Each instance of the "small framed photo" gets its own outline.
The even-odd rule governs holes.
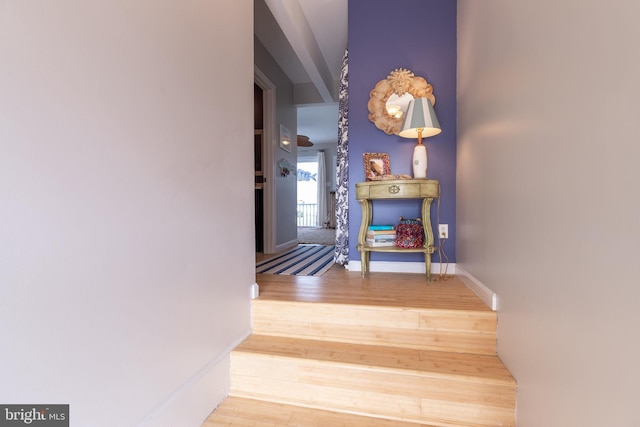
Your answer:
[[[382,179],[383,176],[391,174],[390,162],[388,153],[364,153],[363,156],[365,176],[367,181]]]
[[[280,126],[280,130],[279,147],[288,152],[291,152],[291,143],[292,145],[291,133],[286,127],[281,124]]]

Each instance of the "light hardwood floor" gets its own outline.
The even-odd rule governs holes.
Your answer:
[[[359,271],[350,272],[340,265],[335,265],[320,277],[276,275],[257,275],[257,282],[260,287],[260,298],[264,299],[306,302],[316,302],[382,306],[397,306],[438,309],[492,311],[458,277],[450,275],[442,278],[435,274],[431,282],[427,282],[423,274],[405,273],[383,273],[377,272],[369,273],[363,280]]]
[[[253,302],[252,319],[253,334],[232,353],[232,394],[207,420],[203,426],[292,426],[305,427],[362,426],[431,427],[515,425],[515,381],[495,353],[497,316],[458,277],[435,277],[428,283],[422,274],[372,272],[362,279],[360,272],[350,272],[338,265],[320,277],[257,275],[261,295]]]

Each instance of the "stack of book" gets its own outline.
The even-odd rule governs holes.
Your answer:
[[[372,225],[368,227],[366,235],[366,242],[367,246],[376,247],[395,246],[396,238],[396,231],[394,226],[390,225]]]

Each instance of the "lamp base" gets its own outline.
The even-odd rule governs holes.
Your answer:
[[[426,145],[420,144],[415,146],[412,159],[413,169],[413,177],[417,179],[423,178],[427,178],[427,156]]]

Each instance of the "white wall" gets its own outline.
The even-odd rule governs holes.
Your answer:
[[[598,2],[594,1],[511,0],[458,0],[459,88],[458,102],[459,120],[457,212],[457,263],[499,294],[498,352],[518,381],[518,427],[640,426],[640,383],[638,327],[640,323],[640,291],[637,262],[640,233],[640,203],[637,196],[640,177],[640,114],[639,91],[640,59],[636,53],[640,32],[637,22],[640,4],[633,1]]]
[[[253,93],[253,62],[252,1],[227,2],[126,0],[33,2],[20,0],[0,0],[0,326],[0,403],[70,403],[72,426],[174,425],[183,427],[198,426],[228,390],[228,351],[250,330],[250,287],[254,281],[252,114],[235,114],[251,105]]]

